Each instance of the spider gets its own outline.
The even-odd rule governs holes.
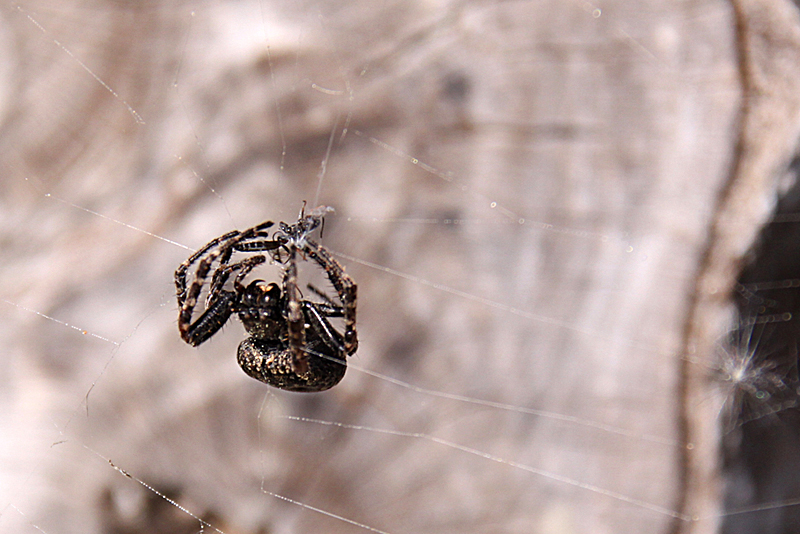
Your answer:
[[[279,230],[269,235],[273,222],[267,221],[244,231],[232,231],[212,240],[182,263],[174,273],[179,308],[178,326],[182,340],[195,347],[209,339],[224,326],[233,314],[237,314],[249,335],[238,347],[237,360],[246,374],[269,385],[291,391],[317,392],[331,388],[343,378],[346,368],[346,357],[357,351],[356,316],[357,286],[327,249],[308,238],[309,234],[323,223],[323,216],[333,208],[320,207],[305,216],[305,202],[299,218],[294,224],[279,222]],[[340,305],[309,283],[308,289],[323,300],[318,302],[303,298],[298,285],[297,264],[299,254],[318,263],[337,293]],[[284,267],[281,285],[257,279],[245,285],[245,279],[252,270],[268,261],[264,251]],[[208,280],[213,267],[205,307],[198,319],[192,320],[200,293]],[[344,334],[340,333],[331,324],[328,318],[344,318]],[[187,285],[187,270],[197,263],[191,285]],[[232,263],[232,256],[237,253],[255,253]],[[232,290],[224,286],[233,275]]]

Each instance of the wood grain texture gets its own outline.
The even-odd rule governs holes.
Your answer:
[[[0,44],[8,75],[2,83],[0,154],[3,256],[0,262],[1,333],[8,342],[3,427],[15,435],[1,460],[11,482],[0,500],[3,511],[0,530],[24,532],[32,522],[47,532],[196,532],[199,522],[109,466],[107,459],[224,532],[360,532],[362,528],[275,497],[274,493],[384,532],[517,532],[556,533],[713,532],[719,522],[714,402],[703,353],[729,327],[719,319],[737,262],[769,212],[776,173],[794,146],[792,83],[778,88],[769,45],[781,44],[790,58],[796,29],[791,4],[711,1],[576,2],[288,2],[98,2],[26,2],[0,11],[8,35]],[[243,330],[235,323],[197,350],[180,342],[171,273],[193,250],[217,235],[266,220],[294,221],[303,201],[334,206],[322,239],[358,284],[359,348],[342,383],[326,393],[307,395],[274,391],[242,374],[235,361]],[[752,55],[740,57],[742,35],[753,35]]]

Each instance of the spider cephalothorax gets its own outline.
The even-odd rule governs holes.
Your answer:
[[[331,208],[319,207],[306,216],[303,211],[295,224],[279,223],[280,230],[268,235],[273,223],[268,221],[242,232],[232,231],[211,241],[186,260],[175,272],[178,303],[180,308],[178,324],[182,339],[194,347],[210,338],[225,325],[232,314],[236,313],[250,336],[239,345],[237,359],[243,370],[250,376],[273,386],[292,391],[320,391],[330,388],[341,380],[346,370],[346,357],[357,351],[356,316],[356,284],[325,248],[308,238],[309,233],[322,224],[322,218]],[[340,305],[312,286],[307,287],[321,299],[320,303],[303,298],[298,287],[297,271],[298,254],[319,264],[336,291]],[[266,253],[284,268],[281,285],[256,279],[245,285],[245,279],[254,268],[267,262]],[[192,320],[198,299],[211,274],[204,310],[196,320]],[[344,319],[344,333],[337,332],[328,319],[337,317]],[[191,284],[187,284],[187,270],[197,263]],[[246,257],[232,263],[235,252]],[[229,288],[225,285],[235,273]]]

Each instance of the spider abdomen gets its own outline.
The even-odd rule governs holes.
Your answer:
[[[342,380],[346,370],[346,361],[342,358],[323,354],[326,347],[322,342],[307,343],[308,359],[308,371],[302,375],[295,372],[292,362],[293,355],[286,345],[275,341],[249,337],[240,343],[237,354],[237,359],[240,366],[247,375],[269,385],[289,391],[316,392],[329,389]]]

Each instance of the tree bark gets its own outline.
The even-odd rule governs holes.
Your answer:
[[[366,526],[382,532],[717,532],[724,516],[720,463],[720,405],[715,346],[731,326],[731,290],[761,227],[772,214],[780,180],[795,154],[798,129],[797,8],[789,1],[591,2],[315,2],[117,3],[23,3],[2,9],[5,108],[0,108],[4,254],[0,263],[1,333],[9,344],[1,434],[11,437],[4,469],[23,464],[0,497],[0,526],[22,532],[33,524],[47,532],[196,532],[199,524],[226,532],[358,532]],[[359,348],[342,383],[322,394],[279,392],[249,378],[236,366],[236,346],[246,335],[236,320],[196,350],[179,339],[172,273],[194,250],[223,233],[268,220],[294,222],[303,202],[333,206],[321,239],[358,283]],[[310,264],[301,262],[300,281],[322,279]],[[256,276],[279,282],[274,265]]]

